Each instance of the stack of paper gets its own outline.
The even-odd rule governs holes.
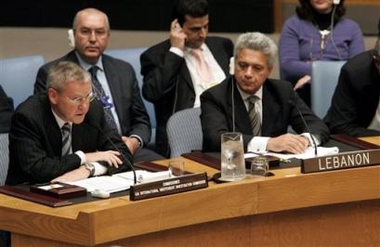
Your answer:
[[[304,153],[300,154],[287,154],[270,152],[266,152],[261,155],[268,155],[272,156],[277,157],[280,159],[285,160],[293,158],[302,159],[306,159],[316,157],[331,155],[339,153],[339,148],[337,147],[317,147],[317,156],[315,156],[315,151],[314,147],[309,147]],[[250,153],[246,153],[248,154],[245,154],[245,158],[249,158],[257,156],[261,154]]]
[[[115,174],[111,176],[104,175],[104,176],[91,177],[86,179],[71,182],[67,182],[67,183],[79,186],[86,188],[88,192],[93,192],[91,191],[99,190],[111,193],[116,192],[127,190],[134,185],[134,175],[132,171]],[[169,178],[169,171],[155,172],[151,172],[143,170],[137,170],[136,173],[138,183],[145,183]]]

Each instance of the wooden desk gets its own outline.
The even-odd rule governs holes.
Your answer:
[[[360,139],[367,142],[378,145],[379,147],[380,145],[380,136],[370,136],[368,137],[362,137],[358,138]]]
[[[300,168],[291,168],[272,171],[276,176],[264,178],[248,178],[239,182],[216,184],[212,182],[208,188],[162,197],[133,202],[127,197],[114,198],[85,203],[59,208],[53,208],[0,194],[0,228],[11,231],[13,246],[120,246],[270,246],[380,246],[380,166],[373,166],[345,170],[311,174],[300,174]],[[202,171],[207,170],[210,174],[217,171],[184,158],[188,171]],[[161,161],[162,165],[168,161]]]

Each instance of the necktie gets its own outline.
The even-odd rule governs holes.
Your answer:
[[[109,97],[105,93],[103,87],[102,87],[100,82],[97,77],[97,71],[100,69],[96,66],[92,66],[89,70],[90,73],[92,77],[92,80],[94,87],[96,98],[100,100],[103,106],[105,113],[105,117],[106,121],[109,125],[112,128],[116,130],[117,129],[116,124],[114,119],[110,108],[114,106],[108,101]]]
[[[70,153],[71,153],[71,128],[69,123],[65,123],[62,127],[61,129],[62,137],[62,156],[64,156]]]
[[[249,103],[248,112],[252,129],[254,137],[255,136],[257,136],[261,134],[261,122],[260,117],[258,113],[255,108],[255,103],[258,99],[259,100],[257,96],[251,95],[253,96],[248,97],[248,99],[247,99]]]
[[[203,80],[206,82],[211,82],[213,78],[212,75],[210,68],[206,62],[204,55],[201,49],[192,49],[191,52],[194,57],[196,61],[196,68],[198,72],[198,73],[202,79]]]

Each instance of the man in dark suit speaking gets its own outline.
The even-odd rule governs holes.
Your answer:
[[[41,67],[37,75],[34,92],[39,92],[46,91],[46,82],[47,72],[50,67],[60,61],[69,61],[77,63],[87,70],[92,70],[95,89],[101,100],[105,108],[106,116],[114,127],[116,128],[133,155],[134,162],[163,159],[163,157],[146,148],[151,135],[151,127],[148,115],[142,100],[135,72],[132,66],[127,62],[114,58],[103,53],[107,47],[110,35],[110,25],[106,14],[96,9],[90,8],[79,11],[76,15],[73,22],[73,41],[75,49],[62,57]]]
[[[140,58],[141,64],[141,73],[144,77],[143,86],[143,94],[144,98],[153,103],[155,107],[156,118],[157,122],[156,145],[157,152],[169,158],[170,152],[168,144],[166,129],[167,122],[171,115],[177,111],[200,106],[199,96],[205,90],[219,83],[227,77],[228,73],[228,68],[229,60],[232,55],[233,48],[233,44],[231,40],[219,37],[208,37],[209,20],[207,0],[179,0],[177,5],[174,8],[174,17],[170,27],[170,39],[164,41],[150,48],[142,54]]]
[[[317,117],[297,95],[289,82],[281,81],[268,78],[273,68],[277,52],[277,48],[273,41],[262,33],[247,33],[240,35],[236,42],[234,50],[233,75],[218,85],[207,90],[201,96],[201,119],[203,134],[203,151],[208,152],[221,151],[221,133],[234,131],[242,133],[245,151],[262,152],[268,151],[298,153],[303,153],[309,145],[313,144],[306,125],[302,122],[301,113],[305,120],[317,145],[327,141],[329,133],[327,126]],[[287,133],[289,124],[298,134]]]
[[[116,131],[111,128],[106,122],[103,108],[98,100],[94,100],[90,74],[75,63],[69,62],[61,62],[51,68],[47,80],[47,93],[39,93],[30,97],[18,107],[13,116],[9,136],[10,161],[6,184],[11,185],[27,182],[32,183],[43,183],[53,181],[74,181],[92,176],[129,170],[132,162],[131,153]]]

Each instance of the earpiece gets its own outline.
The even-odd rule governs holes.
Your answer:
[[[235,62],[234,57],[232,57],[230,58],[229,71],[230,75],[234,75],[235,66]]]
[[[333,0],[333,4],[337,5],[340,4],[340,0]]]
[[[73,29],[69,29],[68,32],[68,38],[69,46],[73,48],[75,47],[75,45],[74,34]]]

